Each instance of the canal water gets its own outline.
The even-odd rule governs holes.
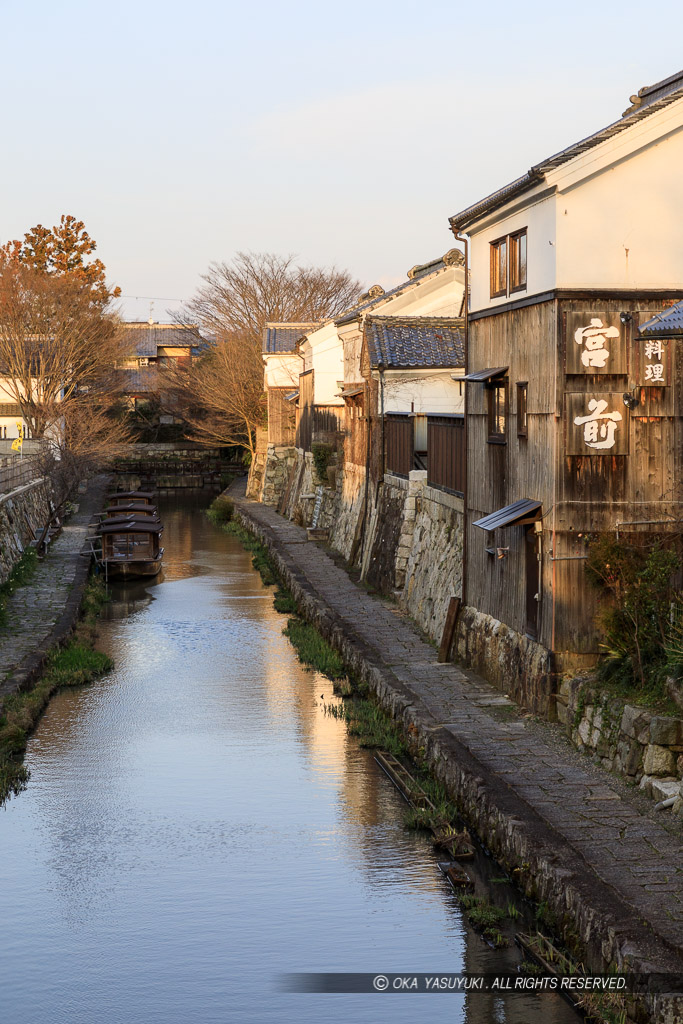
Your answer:
[[[0,1021],[10,1024],[222,1024],[229,1022],[435,1022],[576,1024],[574,1013],[555,994],[318,994],[287,991],[287,972],[408,972],[505,971],[521,959],[515,947],[495,952],[467,925],[427,839],[402,827],[405,804],[371,757],[322,706],[334,700],[329,680],[301,667],[281,628],[285,622],[239,543],[207,522],[198,499],[164,507],[165,574],[155,582],[114,589],[98,642],[115,660],[115,670],[92,685],[56,695],[28,746],[29,786],[0,812]],[[478,886],[499,872],[481,855]],[[490,883],[490,898],[505,900],[506,888]]]

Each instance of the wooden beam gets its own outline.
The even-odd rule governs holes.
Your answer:
[[[443,663],[448,661],[450,651],[455,633],[456,626],[461,604],[461,599],[455,596],[451,596],[445,622],[438,655],[438,662]]]

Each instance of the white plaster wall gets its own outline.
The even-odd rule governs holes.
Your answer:
[[[545,291],[555,287],[555,269],[557,245],[555,207],[555,197],[550,196],[514,213],[489,222],[487,226],[472,233],[470,240],[471,292],[471,310],[476,311],[489,307],[493,307]],[[494,240],[527,227],[527,288],[495,298],[490,298],[490,243]]]
[[[265,369],[265,387],[276,388],[288,387],[297,388],[299,384],[299,375],[303,370],[303,360],[297,355],[292,353],[264,355]]]
[[[343,399],[339,398],[340,383],[344,378],[344,349],[335,324],[331,321],[307,336],[306,346],[310,346],[310,366],[314,371],[314,401],[316,405],[343,405]]]
[[[683,217],[683,126],[666,138],[617,163],[600,170],[579,185],[569,183],[567,191],[557,195],[557,286],[561,288],[628,289],[667,288],[678,289],[683,282],[683,245],[681,241],[681,224]]]
[[[416,371],[406,378],[404,373],[394,375],[390,372],[385,374],[384,400],[386,412],[445,413],[449,414],[464,413],[464,391],[465,385],[453,380],[450,375],[452,371],[441,372],[427,371],[420,373]]]

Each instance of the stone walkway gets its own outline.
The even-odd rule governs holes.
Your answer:
[[[69,631],[77,614],[83,586],[87,577],[89,561],[82,553],[94,514],[102,509],[107,476],[98,476],[89,482],[86,493],[78,496],[78,510],[65,524],[45,559],[41,561],[29,583],[17,589],[8,602],[6,626],[0,628],[0,697],[17,690],[40,665],[48,650]]]
[[[568,879],[577,877],[595,903],[613,909],[610,929],[625,933],[642,924],[637,960],[667,966],[668,970],[683,971],[683,836],[672,834],[623,798],[609,774],[580,764],[575,752],[547,742],[538,730],[512,712],[509,700],[483,680],[453,664],[437,664],[435,649],[421,637],[408,618],[392,605],[363,591],[318,545],[307,541],[306,532],[270,509],[232,494],[239,510],[289,566],[293,583],[298,578],[313,591],[322,610],[353,638],[398,690],[408,695],[409,708],[429,724],[428,729],[444,730],[457,742],[452,748],[463,752],[461,757],[496,802],[511,807],[512,820],[543,820],[542,841],[550,846],[550,862],[562,863]],[[622,952],[629,942],[620,941]]]

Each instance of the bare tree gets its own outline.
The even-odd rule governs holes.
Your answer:
[[[239,252],[231,263],[215,263],[203,277],[204,282],[182,316],[182,322],[197,324],[200,329],[216,338],[216,344],[204,354],[188,372],[180,371],[175,375],[176,394],[185,394],[185,417],[193,438],[206,443],[244,446],[253,453],[255,428],[265,422],[266,408],[263,391],[262,334],[266,322],[317,322],[338,315],[356,303],[363,287],[348,272],[330,268],[297,266],[295,257],[266,253]]]

